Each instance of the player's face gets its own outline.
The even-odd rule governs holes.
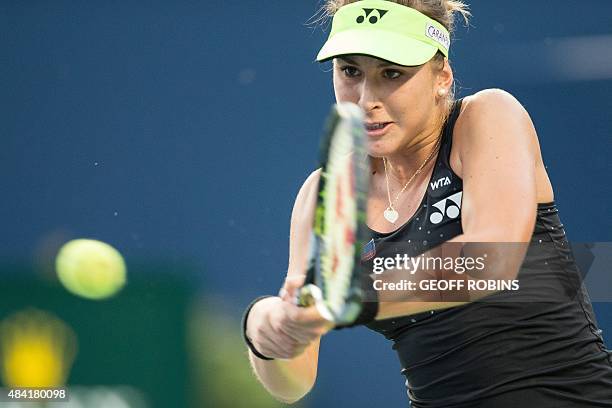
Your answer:
[[[439,126],[442,105],[436,90],[440,83],[439,72],[433,67],[434,61],[421,66],[414,67],[398,66],[370,56],[353,55],[334,59],[333,75],[335,94],[338,102],[347,101],[358,104],[365,112],[368,131],[368,146],[370,154],[375,157],[388,156],[401,152],[420,142]]]

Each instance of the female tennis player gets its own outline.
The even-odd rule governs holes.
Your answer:
[[[379,302],[375,319],[363,323],[391,340],[402,365],[411,406],[422,408],[480,407],[612,407],[612,363],[575,264],[554,201],[553,191],[541,156],[537,135],[529,116],[519,102],[505,91],[490,89],[454,101],[452,70],[448,60],[454,14],[470,15],[462,2],[449,0],[327,0],[326,11],[333,19],[331,34],[317,56],[318,61],[333,60],[333,83],[337,101],[355,102],[364,110],[372,174],[369,192],[367,222],[376,248],[391,243],[422,242],[424,251],[456,242],[525,243],[529,246],[517,256],[504,258],[502,276],[520,281],[521,291],[493,290],[488,302]],[[263,386],[278,399],[291,404],[306,395],[315,383],[320,338],[334,326],[320,316],[315,307],[299,308],[290,300],[304,281],[319,172],[315,171],[307,178],[296,199],[291,220],[289,268],[280,296],[256,299],[245,312],[244,329],[252,365]]]

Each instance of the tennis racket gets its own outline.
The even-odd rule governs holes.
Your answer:
[[[363,111],[356,105],[344,102],[333,106],[321,141],[319,155],[319,165],[322,170],[318,188],[317,200],[311,240],[311,249],[306,280],[307,284],[301,288],[298,294],[298,304],[302,306],[315,305],[323,317],[337,324],[351,324],[358,317],[362,307],[363,294],[361,286],[361,273],[360,264],[362,248],[369,237],[366,224],[367,191],[369,186],[369,162],[367,154]]]

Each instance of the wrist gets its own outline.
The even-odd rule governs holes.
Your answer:
[[[243,339],[245,343],[249,349],[256,357],[260,359],[269,361],[275,359],[266,356],[259,352],[256,348],[252,341],[252,337],[248,334],[249,318],[253,313],[254,310],[257,305],[262,303],[266,299],[273,298],[273,296],[268,295],[266,296],[261,296],[253,300],[247,307],[243,315],[242,322],[242,333]]]
[[[269,316],[272,310],[271,304],[276,302],[274,301],[279,298],[269,295],[271,296],[262,296],[255,299],[251,302],[250,309],[248,312],[247,320],[245,324],[245,333],[249,339],[253,339],[257,331],[257,328],[264,324],[269,320]]]

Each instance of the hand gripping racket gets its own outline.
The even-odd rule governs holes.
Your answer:
[[[307,284],[301,288],[298,297],[298,304],[305,306],[315,305],[323,317],[339,325],[354,323],[359,315],[362,307],[363,294],[361,286],[361,273],[360,264],[362,248],[369,238],[366,221],[367,192],[369,185],[370,168],[366,147],[366,140],[363,111],[353,103],[344,102],[333,106],[321,141],[319,155],[319,164],[322,170],[318,187],[318,191],[311,243],[311,250],[306,279]]]

